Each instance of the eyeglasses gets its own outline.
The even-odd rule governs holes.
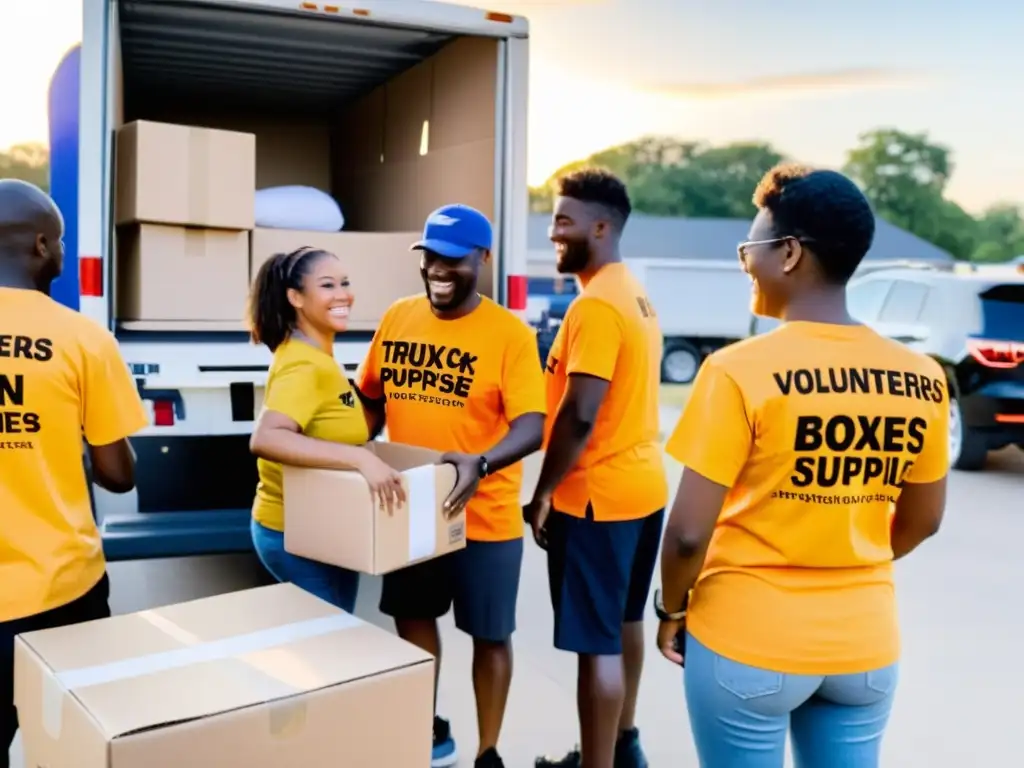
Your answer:
[[[782,243],[792,238],[788,237],[782,237],[769,239],[745,241],[737,244],[737,252],[740,259],[744,261],[747,257],[747,252],[750,247],[761,245],[773,245]]]
[[[774,245],[783,243],[789,240],[793,240],[802,244],[808,244],[816,242],[815,238],[792,235],[769,239],[746,241],[737,245],[737,252],[741,260],[746,260],[748,249],[754,246],[765,245]]]

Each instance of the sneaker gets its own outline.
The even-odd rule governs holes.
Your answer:
[[[490,748],[479,756],[474,763],[474,768],[505,768],[503,761],[495,748]]]
[[[614,761],[614,768],[648,768],[649,765],[640,743],[638,728],[633,728],[621,733],[616,743]]]
[[[582,764],[582,758],[580,750],[577,748],[572,751],[562,758],[542,757],[536,759],[535,764],[535,768],[579,768]]]
[[[458,756],[455,742],[451,734],[450,722],[435,715],[433,730],[433,745],[431,763],[431,768],[449,768],[457,763]]]

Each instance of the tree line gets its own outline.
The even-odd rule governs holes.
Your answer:
[[[1024,254],[1024,211],[1020,205],[1005,203],[994,205],[975,217],[944,195],[954,168],[951,150],[930,140],[929,136],[885,128],[861,134],[857,146],[849,151],[842,170],[861,186],[879,216],[951,253],[957,259],[986,263],[1004,262]],[[750,196],[763,173],[786,158],[766,142],[744,142],[715,147],[701,142],[688,142],[668,137],[650,136],[608,149],[562,167],[544,184],[530,190],[531,211],[551,211],[554,178],[584,165],[602,167],[619,175],[628,184],[635,211],[651,215],[705,218],[751,218],[755,212]]]
[[[0,178],[15,178],[30,182],[48,192],[49,188],[49,153],[45,146],[38,144],[18,144],[5,151],[0,151]]]
[[[945,250],[958,259],[986,263],[1004,262],[1024,254],[1024,209],[1010,202],[994,205],[975,218],[944,194],[954,168],[951,150],[931,141],[927,134],[913,134],[887,128],[865,133],[848,153],[843,171],[861,185],[879,216]],[[617,174],[628,184],[635,210],[649,215],[706,218],[749,218],[754,215],[751,193],[764,172],[787,158],[765,142],[741,142],[718,147],[666,137],[651,136],[617,146],[562,167],[544,184],[530,190],[531,211],[551,211],[554,178],[582,166],[601,166]],[[49,190],[49,160],[47,148],[39,144],[20,144],[0,153],[0,178],[20,178]]]

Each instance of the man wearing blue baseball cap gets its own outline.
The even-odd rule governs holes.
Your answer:
[[[489,262],[493,236],[490,222],[481,212],[464,205],[447,205],[433,212],[426,220],[422,239],[411,247],[420,253],[420,270],[427,293],[393,303],[382,319],[356,382],[369,419],[380,428],[386,416],[390,440],[437,450],[458,469],[458,480],[445,505],[451,514],[466,510],[467,545],[464,550],[385,575],[380,609],[394,618],[400,636],[436,656],[440,669],[441,645],[436,620],[454,606],[455,624],[474,639],[473,680],[477,703],[479,739],[476,768],[503,768],[497,745],[512,675],[511,637],[513,633],[523,548],[523,523],[519,501],[522,478],[521,459],[541,447],[546,395],[534,332],[514,314],[477,292],[481,268]],[[435,715],[432,766],[452,766],[459,760],[448,722]]]

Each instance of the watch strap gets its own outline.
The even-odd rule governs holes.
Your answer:
[[[663,601],[661,589],[656,589],[654,595],[654,607],[657,618],[661,621],[681,621],[686,617],[688,599],[685,599],[683,607],[679,610],[674,612],[668,612],[665,608]]]

